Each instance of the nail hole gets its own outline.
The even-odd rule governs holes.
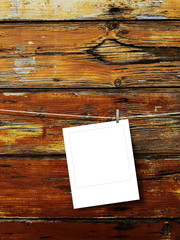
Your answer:
[[[114,84],[116,87],[120,87],[121,85],[121,80],[120,79],[116,79],[114,82]]]

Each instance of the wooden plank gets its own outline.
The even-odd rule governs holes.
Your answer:
[[[0,239],[4,240],[8,239],[17,240],[47,239],[55,240],[60,239],[70,240],[75,239],[81,240],[90,239],[107,240],[115,238],[115,239],[148,240],[157,239],[155,240],[172,239],[178,239],[180,234],[179,221],[177,220],[167,220],[169,221],[157,220],[152,221],[150,220],[132,220],[119,220],[113,223],[113,222],[82,221],[72,222],[71,221],[65,222],[33,222],[25,220],[21,222],[1,222],[0,235]]]
[[[180,15],[180,8],[178,0],[163,0],[159,1],[147,0],[143,1],[139,0],[138,1],[134,0],[129,1],[127,0],[123,1],[113,0],[114,1],[108,0],[75,0],[71,1],[55,0],[33,0],[29,1],[25,0],[2,0],[0,12],[0,19],[3,20],[7,19],[18,20],[67,20],[98,19],[162,19],[179,19]]]
[[[34,218],[99,218],[97,219],[106,218],[112,219],[119,218],[175,218],[179,217],[180,212],[179,205],[179,193],[180,189],[179,182],[180,162],[178,156],[152,156],[137,159],[135,155],[140,195],[141,200],[137,201],[127,202],[74,210],[72,204],[72,200],[68,175],[66,160],[60,156],[54,157],[39,157],[35,158],[25,157],[18,158],[14,157],[8,157],[0,158],[0,187],[1,191],[0,198],[0,218],[20,218],[18,217]]]
[[[180,63],[180,38],[179,23],[174,21],[149,22],[145,21],[141,22],[97,22],[45,23],[27,24],[23,23],[15,24],[0,24],[0,88],[58,88],[91,87],[102,88],[116,87],[120,88],[125,87],[180,86]]]
[[[121,116],[131,116],[141,114],[153,114],[173,112],[179,111],[179,96],[178,89],[162,89],[160,93],[160,89],[137,89],[133,91],[130,89],[125,89],[120,91],[116,90],[83,90],[85,91],[75,90],[37,91],[16,92],[12,91],[0,92],[0,109],[5,109],[37,112],[60,113],[80,115],[94,115],[108,117],[114,117],[117,107],[121,112]],[[102,119],[71,118],[63,117],[57,118],[45,116],[24,115],[16,113],[8,114],[0,111],[0,120],[1,124],[0,129],[0,154],[53,154],[64,153],[64,145],[62,133],[62,128],[65,127],[96,123],[102,121]],[[131,119],[130,122],[133,144],[135,153],[175,153],[179,151],[179,120],[178,116],[171,116],[171,117]]]

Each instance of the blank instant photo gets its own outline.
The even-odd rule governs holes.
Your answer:
[[[139,195],[134,160],[131,139],[129,125],[129,120],[120,120],[118,124],[115,121],[103,123],[93,124],[75,127],[63,128],[63,131],[68,167],[74,209],[100,205],[122,202],[135,200],[139,200]]]

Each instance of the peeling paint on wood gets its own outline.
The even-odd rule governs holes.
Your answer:
[[[87,23],[35,24],[9,24],[1,25],[0,36],[0,58],[1,62],[0,71],[0,84],[1,88],[27,87],[54,88],[59,87],[63,88],[84,87],[120,87],[179,86],[180,58],[179,41],[180,43],[179,26],[177,22],[119,22],[89,22]],[[116,84],[118,79],[121,84]]]
[[[18,92],[17,93],[11,92],[3,92],[3,95],[6,96],[22,96],[27,94],[28,93]]]
[[[3,0],[1,4],[0,19],[12,19],[41,20],[69,20],[96,19],[136,19],[143,14],[143,19],[148,19],[153,17],[155,19],[159,19],[159,16],[164,19],[164,18],[173,19],[179,19],[180,13],[180,8],[178,0],[160,0],[156,1],[152,0],[147,0],[143,1],[139,0],[125,0],[121,1],[117,0],[98,0],[100,1],[92,0],[30,0],[32,1],[24,0]]]
[[[159,15],[157,16],[158,15],[154,16],[150,16],[143,14],[139,15],[136,15],[137,19],[148,20],[162,20],[167,19],[167,17]]]
[[[33,71],[35,71],[35,67],[36,63],[35,57],[30,57],[32,58],[27,58],[15,59],[14,62],[14,66],[13,68],[15,72],[19,75],[22,75],[27,74]]]
[[[8,93],[7,91],[0,94],[0,109],[7,109],[38,112],[60,113],[84,115],[110,116],[114,116],[115,109],[121,109],[122,116],[142,114],[171,112],[179,111],[179,95],[176,89],[172,89],[167,91],[164,89],[160,92],[154,89],[148,90],[144,89],[140,90],[137,89],[132,92],[128,90],[121,91],[121,93],[117,90],[102,91],[92,90],[88,91],[72,90],[64,90],[45,92],[34,92],[28,91],[28,94],[20,94],[13,92]],[[32,154],[47,154],[64,153],[64,144],[62,134],[62,127],[74,126],[98,122],[99,120],[71,118],[50,118],[46,116],[26,116],[22,114],[5,114],[0,111],[0,149],[1,154]],[[167,118],[133,119],[130,122],[134,150],[136,153],[171,152],[175,153],[179,151],[178,139],[179,133],[179,117],[174,116]],[[162,108],[157,108],[158,105]]]
[[[20,14],[21,0],[10,0],[10,4],[11,8],[10,6],[11,16],[13,20],[16,19],[14,20],[20,19]],[[2,5],[1,6],[2,8]]]

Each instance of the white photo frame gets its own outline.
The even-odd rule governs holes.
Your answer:
[[[120,120],[118,124],[115,121],[103,123],[85,125],[76,127],[63,128],[63,132],[66,154],[69,174],[74,208],[81,208],[127,201],[139,200],[139,194],[136,174],[133,153],[130,132],[129,125],[129,121],[127,120]]]

